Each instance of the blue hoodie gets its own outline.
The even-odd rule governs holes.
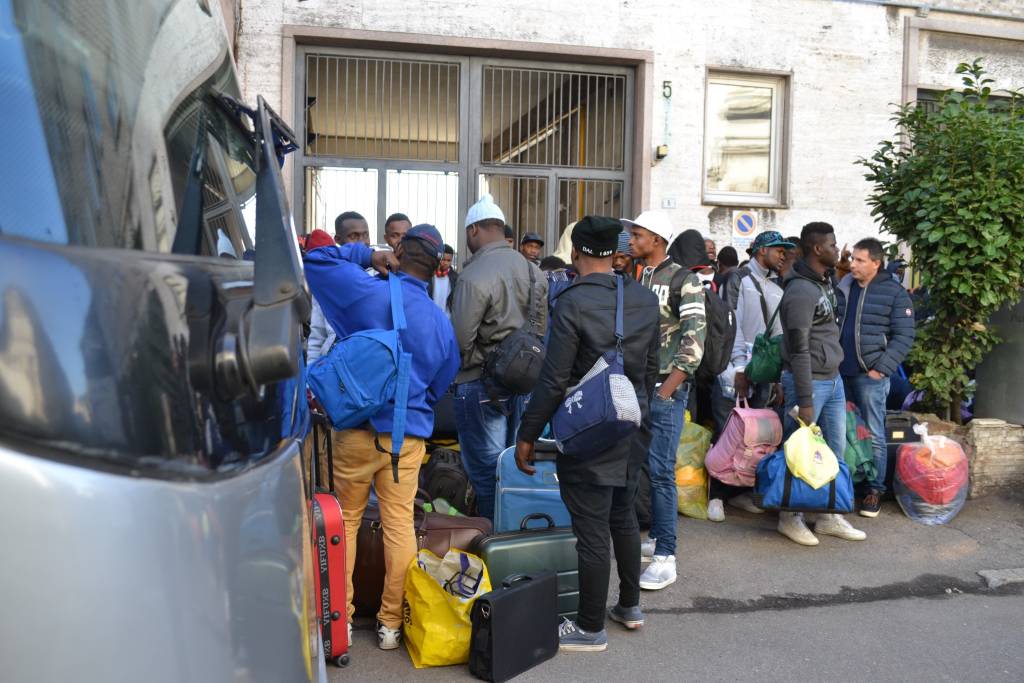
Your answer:
[[[404,273],[396,273],[401,283],[407,327],[400,335],[404,351],[413,353],[408,404],[406,435],[425,438],[432,434],[434,421],[433,406],[446,391],[454,379],[459,367],[460,357],[452,325],[445,314],[433,302],[427,293],[427,283]],[[304,262],[306,279],[328,322],[341,339],[355,332],[372,329],[392,329],[389,286],[386,280],[367,274],[364,269],[370,267],[371,249],[360,242],[314,249],[305,255]],[[379,434],[392,432],[393,408],[388,407],[369,420]]]

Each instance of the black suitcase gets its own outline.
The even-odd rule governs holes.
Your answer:
[[[913,430],[913,426],[917,424],[917,420],[911,413],[903,411],[888,411],[886,415],[885,424],[887,456],[887,463],[885,481],[888,496],[893,497],[893,482],[899,447],[903,444],[916,442],[921,439]]]
[[[479,597],[474,604],[471,614],[472,628],[469,661],[470,672],[479,678],[497,683],[508,680],[554,657],[559,650],[558,625],[558,576],[553,570],[529,575],[514,575],[503,580],[500,587]]]
[[[482,558],[494,583],[499,583],[507,577],[520,574],[535,575],[542,571],[551,570],[557,573],[558,612],[560,617],[575,618],[578,607],[579,591],[578,559],[575,536],[571,528],[558,528],[548,515],[539,513],[526,516],[521,523],[519,531],[505,532],[481,538],[474,543],[471,552]],[[543,519],[547,524],[547,528],[528,528],[529,522]]]

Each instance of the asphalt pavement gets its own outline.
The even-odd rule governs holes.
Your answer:
[[[1024,584],[1012,583],[990,590],[977,571],[1024,568],[1024,499],[990,498],[970,502],[950,525],[931,527],[909,521],[894,503],[886,503],[881,516],[874,520],[851,516],[851,522],[868,533],[867,541],[855,543],[824,536],[816,548],[799,547],[776,533],[774,514],[753,515],[726,507],[728,519],[722,524],[679,518],[679,580],[666,590],[641,595],[647,623],[640,632],[626,632],[609,622],[609,648],[605,653],[562,654],[519,677],[516,681],[758,681],[1024,681]],[[404,650],[380,652],[370,622],[358,622],[350,667],[330,670],[332,681],[474,681],[465,666],[415,670]],[[615,576],[609,599],[615,600]]]

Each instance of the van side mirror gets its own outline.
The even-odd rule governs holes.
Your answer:
[[[239,332],[239,350],[243,374],[253,388],[293,377],[299,371],[301,348],[300,332],[302,323],[309,319],[311,306],[305,283],[290,211],[287,203],[280,169],[284,154],[297,148],[294,133],[270,108],[260,95],[254,118],[258,159],[255,239],[256,243],[253,306],[243,320]]]

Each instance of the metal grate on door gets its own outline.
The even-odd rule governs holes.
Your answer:
[[[622,203],[623,181],[614,181],[575,179],[559,179],[559,215],[558,226],[561,230],[568,224],[579,220],[587,215],[604,216],[618,219],[622,217]]]
[[[507,225],[513,228],[516,246],[527,232],[534,232],[545,236],[547,217],[547,195],[548,181],[546,177],[538,177],[492,174],[480,174],[479,179],[479,194],[490,193],[505,215]]]
[[[619,170],[624,169],[624,146],[626,79],[624,75],[544,70],[485,65],[482,77],[481,159],[484,164],[523,165]]]
[[[395,159],[457,163],[459,148],[460,65],[456,63],[342,56],[325,54],[306,54],[305,89],[306,156]]]

